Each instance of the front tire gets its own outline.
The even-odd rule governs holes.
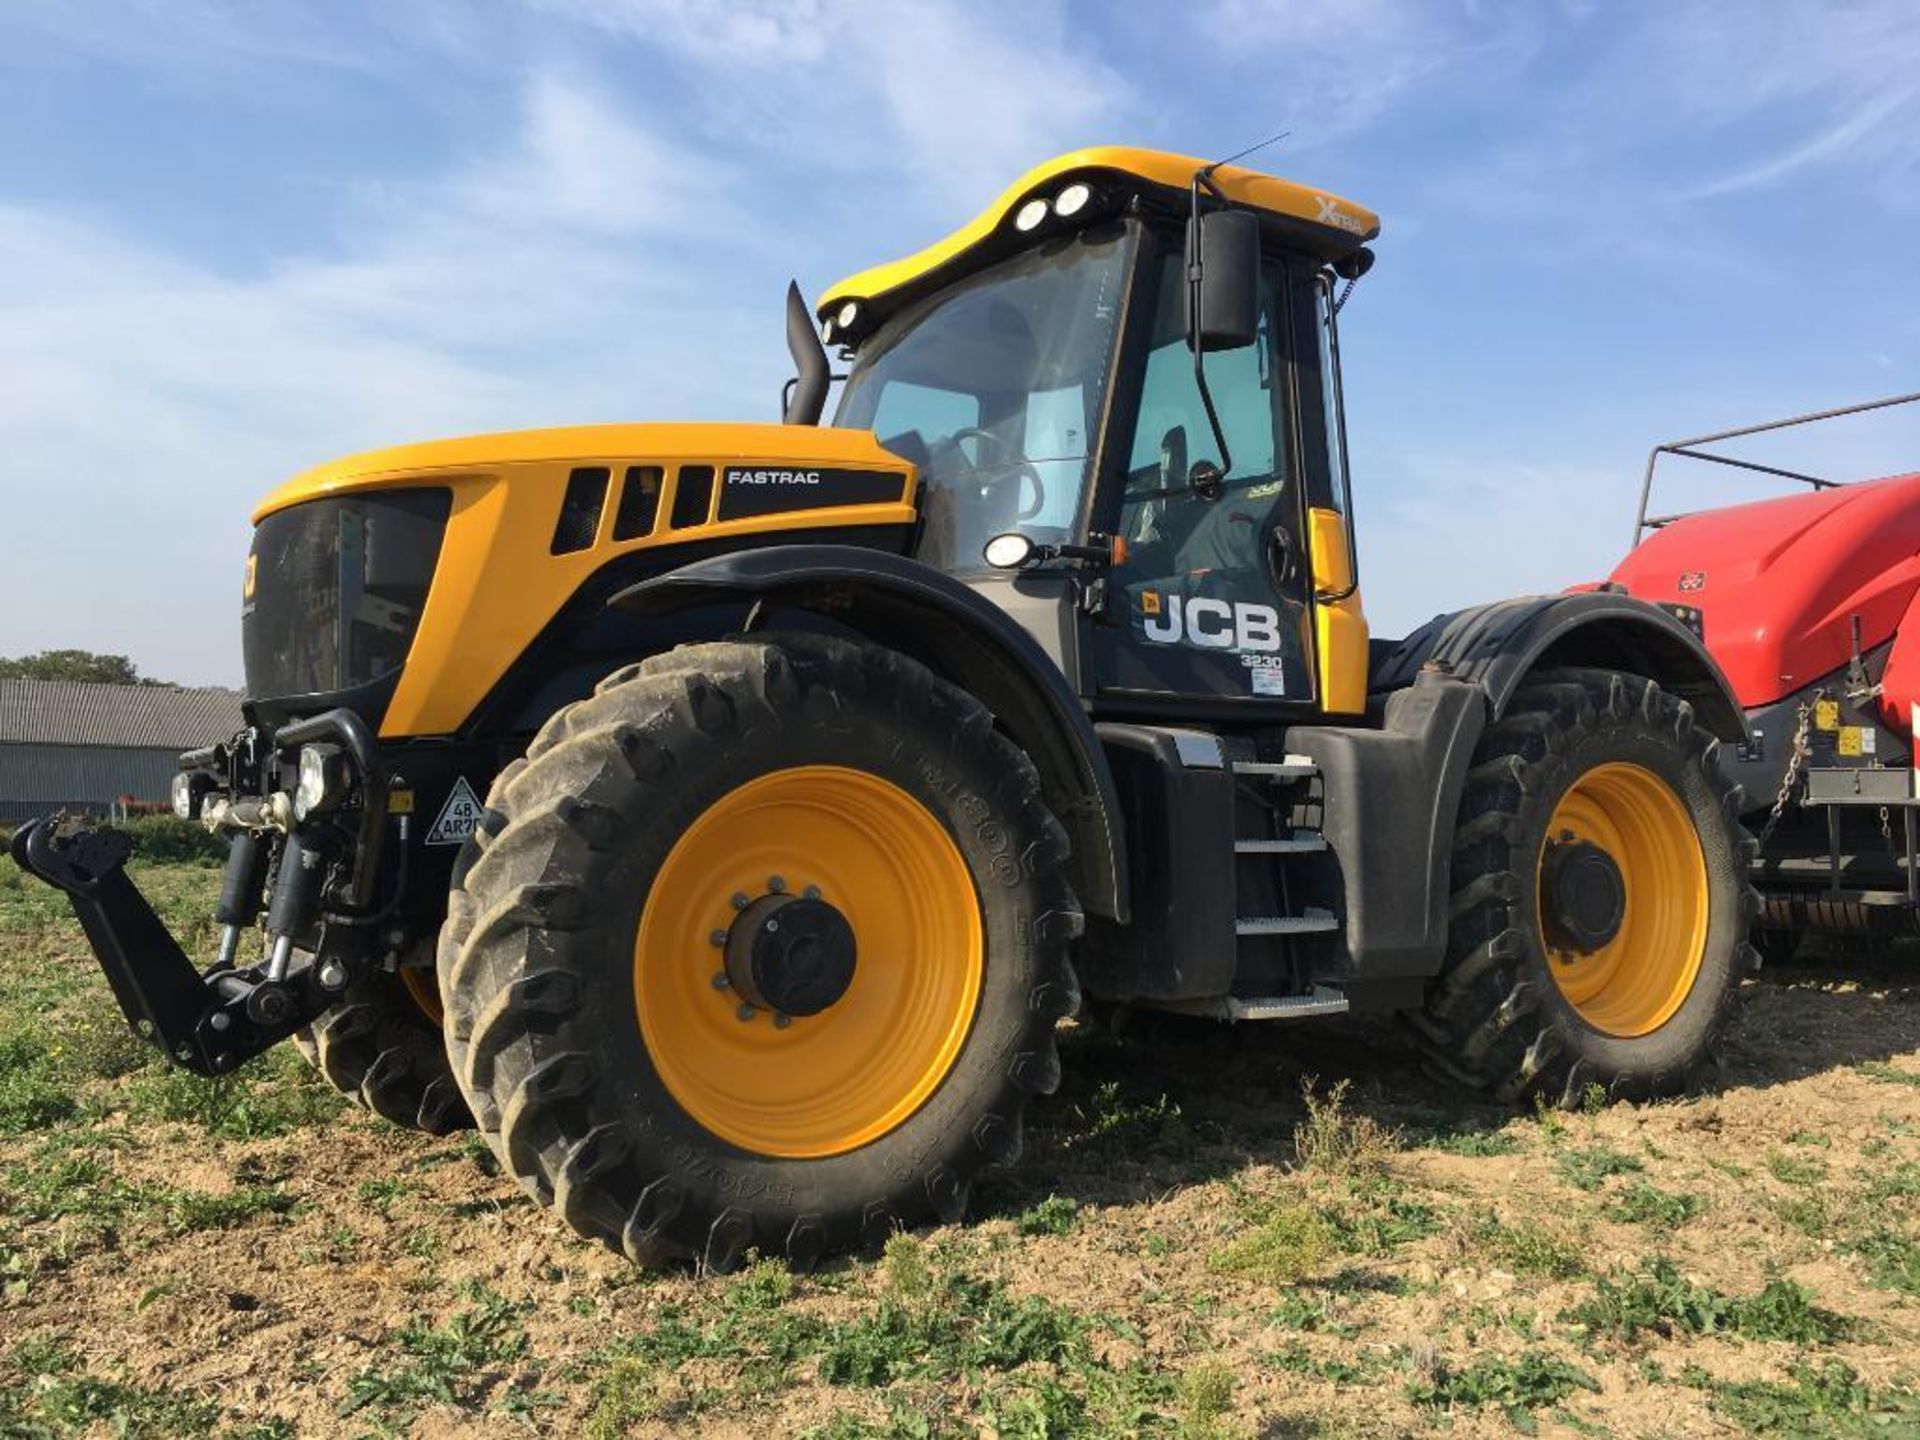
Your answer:
[[[1754,844],[1739,824],[1741,792],[1720,772],[1717,741],[1694,727],[1691,707],[1643,678],[1592,669],[1544,673],[1516,695],[1507,712],[1482,738],[1461,802],[1453,854],[1453,892],[1447,959],[1413,1025],[1431,1063],[1454,1080],[1513,1102],[1538,1094],[1565,1105],[1578,1104],[1595,1086],[1608,1097],[1645,1098],[1678,1092],[1714,1050],[1743,974],[1758,968],[1759,956],[1747,937],[1759,903],[1747,877]]]
[[[438,1135],[472,1127],[473,1119],[452,1075],[442,1033],[440,1005],[430,970],[409,965],[396,974],[376,970],[353,983],[338,1002],[293,1038],[300,1053],[332,1086],[357,1104],[398,1125]]]
[[[684,1259],[727,1270],[752,1249],[804,1266],[930,1218],[958,1220],[976,1174],[1019,1153],[1024,1102],[1058,1084],[1054,1027],[1079,1001],[1067,950],[1082,917],[1062,874],[1067,836],[1041,801],[1038,774],[977,701],[896,653],[821,637],[781,635],[686,647],[610,676],[592,697],[560,711],[493,787],[481,832],[458,866],[438,964],[455,1072],[502,1165],[576,1229],[647,1265]]]

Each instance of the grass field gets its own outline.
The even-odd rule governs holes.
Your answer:
[[[476,1140],[418,1137],[344,1106],[286,1048],[218,1086],[166,1072],[129,1039],[59,897],[0,863],[0,1435],[488,1434],[825,1436],[1086,1435],[1920,1435],[1920,956],[1888,956],[1877,972],[1780,971],[1746,987],[1718,1093],[1676,1104],[1522,1116],[1461,1102],[1424,1079],[1389,1026],[1355,1022],[1161,1036],[1147,1044],[1070,1034],[1062,1093],[1036,1107],[1023,1165],[982,1188],[968,1224],[895,1239],[882,1256],[796,1277],[769,1263],[723,1279],[643,1274],[579,1241],[505,1180]],[[170,864],[140,874],[172,924],[207,959],[216,871]]]

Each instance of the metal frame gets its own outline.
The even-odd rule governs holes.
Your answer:
[[[1641,486],[1632,545],[1637,548],[1648,530],[1656,529],[1684,517],[1684,513],[1649,518],[1647,511],[1657,464],[1661,455],[1673,455],[1799,481],[1817,490],[1839,487],[1847,483],[1701,450],[1696,447],[1837,418],[1841,418],[1920,401],[1920,391],[1659,444],[1650,451]]]

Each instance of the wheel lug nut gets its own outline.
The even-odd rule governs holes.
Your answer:
[[[810,900],[820,900],[822,892],[817,885],[808,885],[803,892],[803,898]]]
[[[738,1008],[736,1014],[738,1019],[743,1022],[751,1021],[757,1014],[756,1007],[750,1003],[743,1002]]]
[[[769,876],[768,883],[769,890],[774,894],[784,893],[786,889],[786,880],[779,875]]]
[[[727,990],[731,984],[730,977],[724,971],[715,973],[711,980],[712,987],[717,990]]]
[[[731,905],[737,910],[745,910],[751,903],[750,898],[743,892],[735,892],[731,898]]]
[[[778,931],[779,927],[779,922],[775,919],[771,919],[766,922],[764,929],[768,933],[773,933]]]
[[[721,929],[716,929],[710,932],[710,943],[717,948],[724,948],[728,941],[728,931]]]
[[[774,1017],[773,1023],[776,1029],[784,1029],[789,1027],[792,1022],[792,1017],[784,1013],[777,1013]]]

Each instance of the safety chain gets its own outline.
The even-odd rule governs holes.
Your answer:
[[[1792,798],[1802,769],[1811,752],[1811,735],[1815,708],[1827,695],[1823,686],[1798,708],[1798,721],[1792,741],[1792,749],[1784,775],[1768,818],[1757,838],[1763,850],[1781,820]]]
[[[1347,280],[1340,294],[1334,301],[1332,307],[1332,314],[1337,317],[1352,293],[1357,281],[1357,276]]]

